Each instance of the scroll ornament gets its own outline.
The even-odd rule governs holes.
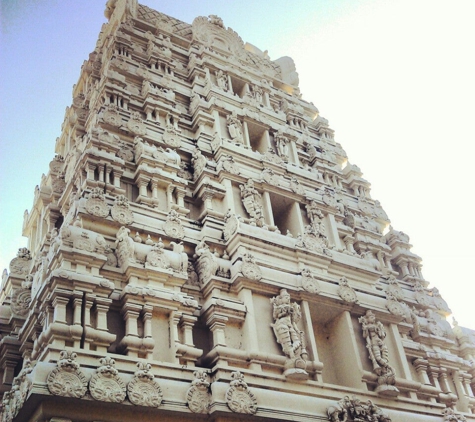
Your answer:
[[[120,403],[124,401],[126,396],[126,388],[125,384],[119,376],[118,371],[115,367],[115,360],[108,356],[100,359],[101,366],[97,369],[95,373],[91,378],[89,382],[89,390],[91,395],[95,400],[107,402]]]
[[[194,413],[208,413],[211,402],[210,385],[207,372],[202,370],[198,370],[193,373],[195,378],[192,382],[191,386],[188,390],[186,396],[188,406],[190,410]]]
[[[51,394],[60,396],[77,398],[81,398],[86,394],[87,388],[87,381],[85,376],[80,369],[80,365],[76,361],[77,353],[66,351],[60,351],[60,358],[57,363],[57,367],[50,372],[46,380],[48,389]]]
[[[257,400],[254,394],[249,389],[247,384],[244,380],[244,375],[237,370],[230,375],[233,379],[230,384],[230,385],[225,394],[226,402],[229,408],[234,412],[248,414],[255,414],[257,411]]]
[[[163,397],[162,391],[157,381],[155,381],[154,376],[150,371],[152,365],[142,362],[138,362],[137,365],[138,369],[135,373],[133,379],[127,385],[127,394],[130,402],[137,406],[158,407],[161,405]]]

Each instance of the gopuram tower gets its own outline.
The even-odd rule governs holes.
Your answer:
[[[275,60],[243,40],[217,16],[197,17],[190,25],[129,0],[109,0],[106,7],[107,24],[103,26],[96,47],[82,67],[48,173],[35,191],[33,208],[25,214],[23,231],[28,241],[3,273],[0,301],[0,329],[1,421],[57,422],[112,421],[251,421],[414,422],[475,421],[475,331],[447,323],[451,310],[436,288],[423,279],[420,257],[412,252],[409,236],[393,228],[358,167],[350,163],[327,121],[313,104],[301,99],[295,65],[288,56]]]

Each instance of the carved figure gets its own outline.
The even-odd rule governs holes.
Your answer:
[[[289,139],[283,134],[282,130],[279,129],[274,135],[274,139],[277,149],[277,151],[279,155],[284,161],[288,161],[289,157]]]
[[[237,116],[236,111],[233,111],[231,115],[228,115],[226,120],[227,122],[227,127],[232,140],[239,143],[244,143],[243,132],[242,124],[239,120]]]
[[[228,79],[226,75],[223,71],[219,69],[218,71],[215,71],[216,78],[218,87],[222,89],[224,91],[228,91]]]
[[[261,227],[265,226],[264,214],[262,205],[260,203],[261,194],[255,189],[253,180],[249,179],[245,185],[240,185],[242,202],[247,212],[251,218],[251,223],[255,224]]]
[[[286,369],[284,375],[291,378],[295,378],[306,379],[308,375],[305,370],[306,366],[307,354],[305,347],[305,337],[303,331],[300,330],[297,325],[301,317],[300,306],[296,303],[291,303],[289,294],[286,289],[281,289],[279,296],[270,299],[273,306],[273,318],[275,322],[272,326],[277,341],[282,347],[283,352],[287,356],[288,360],[285,365]]]
[[[327,412],[328,419],[332,422],[344,422],[348,421],[359,422],[391,422],[391,418],[387,415],[376,405],[370,400],[363,404],[359,399],[354,396],[350,399],[349,395],[345,397],[333,405],[328,407]]]
[[[372,362],[374,371],[378,376],[378,386],[375,392],[385,395],[396,395],[400,392],[395,386],[395,371],[389,364],[389,352],[387,346],[384,342],[386,336],[386,332],[383,325],[380,321],[376,321],[376,317],[371,310],[367,310],[365,315],[360,317],[358,321],[362,324],[363,336],[366,341],[366,347],[369,353],[369,357]]]
[[[116,235],[116,241],[115,243],[118,262],[121,267],[126,265],[130,262],[135,262],[135,258],[134,253],[135,248],[133,239],[129,237],[130,230],[123,226],[119,230]]]

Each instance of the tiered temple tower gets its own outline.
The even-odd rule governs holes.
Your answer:
[[[198,17],[190,25],[155,11],[132,0],[108,0],[105,23],[94,51],[83,65],[48,172],[35,191],[33,208],[25,214],[23,232],[29,241],[3,274],[0,313],[0,362],[3,421],[194,421],[306,421],[413,422],[475,421],[474,377],[475,332],[446,322],[450,310],[435,287],[430,290],[421,273],[421,259],[411,251],[408,235],[394,229],[379,202],[371,197],[370,186],[357,166],[350,163],[328,124],[314,105],[301,99],[294,62],[287,57],[272,61],[267,54],[245,42],[217,16]]]

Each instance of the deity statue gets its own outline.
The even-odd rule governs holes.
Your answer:
[[[218,87],[225,91],[228,91],[228,79],[226,75],[223,71],[219,69],[218,71],[215,71],[216,78]]]
[[[395,385],[395,370],[389,364],[389,353],[388,348],[384,341],[386,336],[386,332],[383,325],[380,321],[376,321],[376,317],[371,310],[367,310],[365,315],[360,317],[358,321],[362,324],[363,336],[366,341],[366,347],[369,353],[369,357],[372,362],[374,371],[378,376],[378,386],[375,391],[383,395],[388,395],[395,396],[400,392]]]
[[[251,218],[251,223],[263,227],[265,226],[265,222],[263,208],[260,202],[261,194],[254,187],[254,183],[252,179],[249,179],[245,185],[240,185],[242,202],[247,212]]]
[[[232,140],[239,143],[243,143],[244,142],[243,133],[242,123],[238,119],[236,111],[233,111],[232,114],[227,116],[227,124],[228,130]]]
[[[274,135],[274,139],[277,149],[277,151],[280,157],[286,162],[289,158],[289,139],[283,134],[282,130],[278,130]]]
[[[322,212],[319,208],[317,203],[315,201],[311,201],[310,204],[306,205],[307,214],[309,219],[310,219],[312,230],[314,234],[320,237],[326,238],[326,229],[324,224],[322,220],[323,220],[324,216]]]
[[[306,379],[308,375],[304,368],[306,368],[307,352],[305,348],[305,339],[304,332],[300,330],[297,324],[301,317],[300,306],[296,303],[291,303],[289,294],[286,289],[281,289],[279,296],[270,299],[273,306],[273,318],[275,322],[272,326],[278,343],[282,346],[282,350],[287,358],[284,374],[287,378]]]

